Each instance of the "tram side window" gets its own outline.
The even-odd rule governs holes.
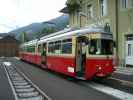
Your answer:
[[[48,52],[50,53],[54,53],[54,42],[50,42],[49,44],[48,42]]]
[[[35,52],[35,46],[28,46],[27,48],[27,52]]]
[[[31,52],[35,52],[35,46],[31,46]]]
[[[106,55],[113,54],[113,41],[111,40],[102,39],[101,42],[101,53],[104,54],[108,54]]]
[[[102,55],[112,55],[113,53],[113,41],[112,40],[100,39],[94,39],[90,41],[90,43],[89,54]]]
[[[90,43],[89,54],[96,54],[97,50],[97,40],[91,40]]]
[[[40,44],[39,46],[38,44],[38,52],[40,53],[42,49]]]
[[[61,52],[61,41],[56,41],[54,47],[54,53],[56,54],[60,54]]]
[[[23,52],[27,52],[27,47],[23,47]]]
[[[68,40],[63,40],[62,43],[62,54],[71,54],[72,52],[72,39],[66,39]]]
[[[51,53],[56,54],[60,54],[61,52],[61,41],[57,41],[55,42],[50,42],[48,45],[48,52]]]

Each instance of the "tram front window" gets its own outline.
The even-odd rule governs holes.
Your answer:
[[[89,54],[96,55],[109,55],[113,54],[113,41],[112,40],[102,39],[92,39],[91,41],[90,39],[89,50]]]

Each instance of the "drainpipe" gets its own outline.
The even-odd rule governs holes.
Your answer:
[[[115,5],[116,3],[115,7],[116,9],[115,13],[116,17],[116,55],[118,62],[117,60],[117,64],[119,64],[119,55],[118,54],[119,50],[118,46],[119,42],[118,40],[119,40],[118,36],[119,38],[118,33],[118,25],[119,21],[118,16],[118,8],[119,10],[118,4],[118,0],[114,0],[116,1]]]

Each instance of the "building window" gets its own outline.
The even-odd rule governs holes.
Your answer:
[[[100,5],[100,12],[101,16],[103,16],[107,15],[107,0],[101,0],[99,1]]]
[[[133,46],[130,44],[128,44],[128,56],[131,56],[132,55],[132,51],[131,53],[132,49],[131,47]]]
[[[88,19],[94,18],[93,17],[93,10],[92,5],[88,5],[87,8],[87,13]]]
[[[121,7],[124,8],[128,8],[128,0],[121,0]]]
[[[133,0],[131,0],[131,5],[133,8]]]

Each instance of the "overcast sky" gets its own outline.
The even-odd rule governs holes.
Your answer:
[[[21,27],[27,25],[31,23],[38,22],[46,21],[59,16],[63,13],[61,13],[58,11],[65,7],[65,4],[66,0],[0,0],[0,33],[5,32],[7,32],[16,28]]]

